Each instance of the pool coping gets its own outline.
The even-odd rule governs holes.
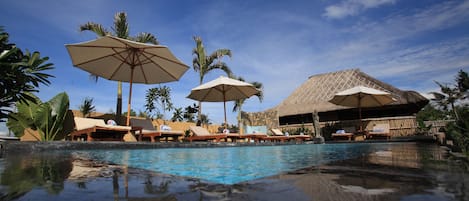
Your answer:
[[[31,142],[11,141],[6,141],[4,142],[0,142],[0,152],[4,153],[28,153],[61,150],[79,150],[102,149],[148,149],[171,148],[201,148],[224,147],[233,147],[256,146],[294,145],[299,144],[313,144],[313,141],[301,142],[273,142],[251,143],[215,142],[163,142],[159,143],[143,142],[121,142],[99,141],[92,142],[70,141]]]

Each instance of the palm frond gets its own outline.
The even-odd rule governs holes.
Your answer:
[[[81,32],[85,31],[89,31],[93,32],[99,36],[102,36],[111,35],[109,31],[104,28],[101,24],[99,24],[92,22],[87,22],[86,24],[80,25],[79,29],[80,29]]]
[[[157,39],[153,34],[144,32],[141,32],[135,37],[131,40],[138,42],[145,43],[149,43],[153,44],[158,45],[159,43]]]
[[[117,37],[127,39],[129,38],[129,26],[127,20],[127,14],[124,12],[118,12],[114,17],[114,27],[112,28],[115,33]]]
[[[219,69],[225,72],[229,78],[230,77],[233,76],[232,73],[231,69],[228,67],[226,63],[222,62],[218,62],[218,63],[213,64],[209,66],[205,69],[204,73],[206,73],[210,71],[215,69]]]
[[[215,60],[220,60],[222,57],[227,56],[231,58],[232,56],[231,50],[227,49],[219,49],[215,51],[209,56],[209,57],[212,62]]]

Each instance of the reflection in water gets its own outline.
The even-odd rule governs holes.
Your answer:
[[[72,163],[70,158],[66,157],[55,157],[51,155],[43,155],[36,157],[20,155],[15,157],[4,159],[8,161],[5,165],[4,170],[1,174],[0,180],[0,184],[5,187],[0,193],[0,200],[12,200],[20,197],[35,188],[39,187],[43,189],[48,193],[58,195],[64,188],[64,182],[67,178],[72,168]]]

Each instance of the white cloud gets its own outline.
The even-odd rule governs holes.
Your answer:
[[[364,11],[364,10],[373,8],[378,7],[382,5],[388,4],[392,4],[396,1],[394,0],[345,0],[335,5],[331,5],[325,8],[325,12],[323,15],[329,18],[339,19],[344,17],[357,15],[359,13]]]

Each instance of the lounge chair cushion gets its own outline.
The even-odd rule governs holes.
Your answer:
[[[130,119],[130,123],[131,125],[136,127],[140,127],[147,132],[152,131],[152,132],[156,131],[155,127],[153,125],[151,120],[147,119]]]
[[[283,136],[284,136],[283,132],[278,129],[271,129],[271,130],[274,135]]]
[[[120,129],[127,130],[131,130],[131,127],[123,126],[119,126],[107,125],[103,119],[81,118],[83,117],[74,117],[75,126],[76,130],[81,130],[91,128],[98,126],[101,127],[105,127],[113,129]]]
[[[208,130],[202,127],[198,126],[190,126],[190,130],[192,131],[194,135],[199,136],[204,136],[211,135]]]
[[[389,133],[389,124],[376,124],[373,128],[371,132],[376,133]]]

